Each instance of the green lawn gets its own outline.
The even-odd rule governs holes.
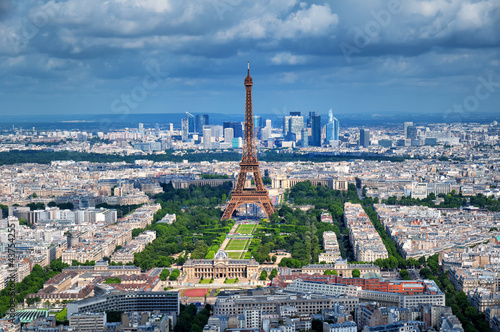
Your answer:
[[[59,321],[63,321],[67,319],[66,317],[67,313],[67,308],[64,308],[64,309],[60,311],[60,312],[55,315],[56,320]]]
[[[249,239],[244,240],[236,239],[231,239],[229,243],[227,245],[225,249],[226,250],[245,250],[247,249],[247,245],[249,245],[250,241]]]
[[[223,282],[226,284],[233,284],[237,282],[239,280],[237,279],[227,279]]]
[[[240,225],[239,225],[235,232],[235,233],[244,234],[252,234],[254,231],[257,225],[255,224],[242,224]]]
[[[240,252],[227,252],[229,258],[234,259],[240,259],[244,256],[246,252],[242,252],[244,251]]]
[[[199,282],[201,284],[208,284],[212,283],[212,280],[210,279],[204,279]]]

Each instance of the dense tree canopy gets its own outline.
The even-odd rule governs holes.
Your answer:
[[[186,150],[184,154],[176,153],[179,151],[166,150],[164,154],[152,154],[135,156],[131,155],[122,156],[117,154],[107,154],[67,151],[18,150],[12,150],[8,152],[0,152],[0,165],[7,165],[21,163],[30,163],[49,164],[54,160],[64,160],[83,161],[107,163],[110,162],[124,162],[133,163],[137,159],[142,159],[160,162],[166,161],[179,162],[186,160],[190,162],[198,162],[210,160],[225,161],[241,161],[241,153],[232,151],[224,152],[213,151],[203,152],[191,150]],[[270,162],[303,161],[323,162],[334,161],[344,161],[353,159],[376,160],[386,160],[396,162],[401,162],[408,158],[372,154],[346,153],[342,155],[338,155],[315,153],[302,153],[299,151],[292,153],[284,153],[277,150],[269,150],[258,154],[259,160]]]
[[[144,269],[155,267],[167,267],[174,263],[174,258],[168,257],[186,250],[191,253],[193,258],[205,258],[208,252],[217,250],[234,223],[230,220],[220,220],[222,211],[214,206],[223,203],[223,195],[229,195],[231,188],[231,183],[216,187],[204,186],[199,187],[191,186],[186,189],[175,190],[170,183],[163,186],[164,192],[155,197],[162,207],[154,216],[153,224],[146,229],[155,230],[158,238],[148,246],[142,252],[135,254],[134,264]],[[176,221],[172,224],[156,223],[167,214],[176,214]],[[182,264],[186,259],[182,255],[177,260],[177,264]]]
[[[321,239],[324,231],[334,231],[337,236],[342,257],[348,257],[352,259],[353,253],[346,234],[346,229],[342,223],[343,206],[346,201],[352,201],[359,202],[355,186],[351,185],[348,191],[335,190],[322,186],[314,186],[308,181],[296,184],[288,193],[289,202],[294,205],[312,205],[311,209],[305,211],[283,204],[279,207],[277,213],[271,216],[271,222],[261,221],[250,247],[253,257],[260,263],[273,261],[269,255],[271,251],[282,249],[291,253],[292,258],[283,258],[278,265],[296,268],[312,263],[318,263],[319,253],[323,251]],[[327,210],[332,216],[333,224],[321,222],[321,213]]]
[[[13,300],[15,304],[22,303],[28,294],[37,293],[39,289],[41,289],[46,281],[62,271],[63,268],[69,265],[62,263],[60,259],[58,260],[54,260],[49,266],[44,269],[38,265],[34,266],[30,274],[20,282],[14,284],[15,294]],[[10,292],[11,288],[11,281],[9,285],[0,291],[0,317],[3,317],[8,311],[10,306],[11,300]],[[34,303],[35,299],[27,299],[28,304]]]
[[[415,205],[432,207],[437,208],[457,208],[464,207],[470,204],[470,205],[481,208],[488,209],[491,211],[500,211],[500,201],[492,197],[488,197],[481,194],[475,196],[465,197],[460,194],[452,193],[445,194],[439,194],[438,197],[444,200],[438,204],[435,203],[436,197],[433,193],[429,194],[427,198],[423,199],[416,199],[409,196],[404,196],[399,200],[394,196],[390,197],[381,201],[384,203],[390,205],[398,205],[411,206]]]

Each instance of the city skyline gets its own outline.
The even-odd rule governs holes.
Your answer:
[[[265,0],[250,2],[235,0],[178,1],[170,0],[0,0],[0,331],[45,331],[278,332],[437,331],[500,332],[500,0],[311,0]]]
[[[246,61],[251,61],[253,74],[262,84],[254,91],[260,96],[253,102],[257,114],[285,114],[283,110],[322,113],[333,107],[336,114],[357,114],[432,113],[441,114],[444,121],[466,120],[476,112],[495,114],[500,99],[498,58],[500,42],[498,31],[499,4],[493,1],[418,2],[376,1],[362,5],[357,1],[339,4],[328,1],[309,3],[293,1],[248,3],[219,1],[187,4],[152,1],[109,3],[79,3],[73,0],[55,3],[43,1],[29,4],[20,4],[5,0],[0,3],[0,25],[1,91],[0,114],[115,114],[188,112],[229,114],[242,111],[240,77]]]

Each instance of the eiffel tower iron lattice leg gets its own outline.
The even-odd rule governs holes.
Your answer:
[[[242,160],[240,164],[240,170],[236,187],[231,194],[231,198],[221,219],[230,219],[236,208],[243,204],[257,204],[263,209],[269,219],[271,215],[275,211],[261,177],[259,169],[259,164],[255,147],[255,142],[253,121],[252,90],[253,81],[249,73],[249,65],[248,68],[248,73],[244,83],[246,88],[245,115],[245,127]],[[244,188],[246,178],[248,173],[252,173],[255,183],[255,188]]]

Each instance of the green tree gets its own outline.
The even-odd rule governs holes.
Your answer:
[[[194,259],[204,259],[207,253],[208,249],[208,245],[202,240],[198,240],[195,244],[195,247],[191,254],[191,258]]]
[[[400,277],[404,280],[411,280],[410,275],[409,277],[409,273],[406,269],[402,269],[401,271],[400,269]]]
[[[55,259],[57,260],[53,260],[50,264],[50,268],[55,271],[57,272],[61,272],[64,268],[69,266],[69,264],[65,263],[64,262],[63,264],[61,259]]]
[[[163,269],[161,273],[160,274],[160,278],[163,282],[164,281],[168,278],[170,274],[170,270],[166,269]]]
[[[269,275],[269,279],[272,280],[277,276],[278,272],[276,269],[272,269],[271,273]]]
[[[174,269],[170,274],[169,279],[170,280],[172,281],[177,280],[180,275],[180,271],[178,269]]]
[[[353,269],[352,272],[352,277],[357,278],[359,278],[361,274],[359,270],[357,269]]]
[[[399,263],[398,264],[398,259],[395,257],[394,256],[390,256],[388,259],[389,261],[389,268],[394,269],[396,269],[397,268]]]

